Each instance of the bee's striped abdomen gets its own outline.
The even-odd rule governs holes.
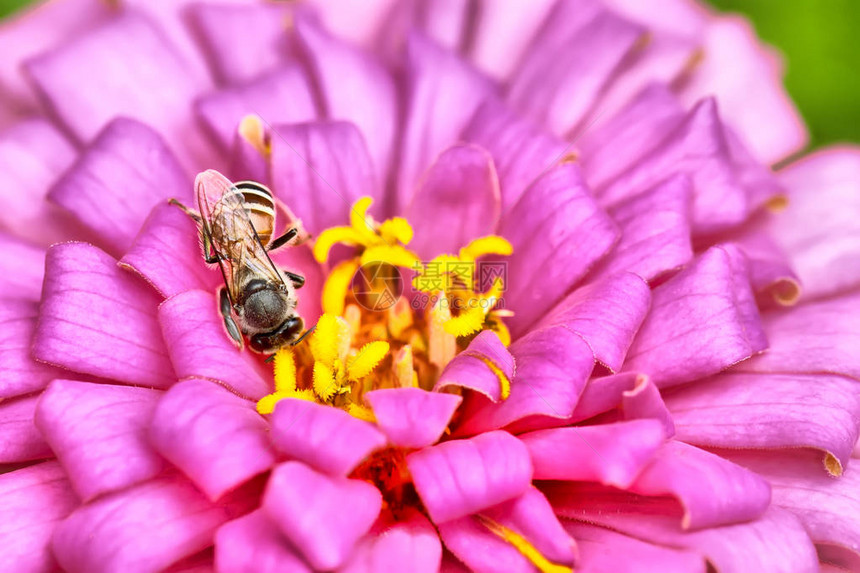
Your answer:
[[[271,191],[265,186],[255,182],[243,181],[234,185],[242,194],[244,206],[262,244],[266,246],[270,240],[274,231],[276,207]]]

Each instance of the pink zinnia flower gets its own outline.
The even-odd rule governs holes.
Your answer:
[[[827,567],[860,568],[860,475],[850,463],[858,437],[860,312],[860,153],[851,148],[825,150],[771,171],[805,144],[806,132],[780,84],[780,64],[741,20],[718,16],[685,1],[395,2],[224,3],[61,0],[40,6],[0,27],[1,166],[5,175],[2,246],[0,454],[0,571],[142,571],[439,571],[633,571],[812,571]],[[273,366],[231,343],[214,299],[221,275],[203,264],[194,223],[166,199],[192,204],[193,175],[210,169],[268,184],[313,238],[273,255],[277,263],[306,277],[298,310],[317,329],[303,344],[277,353]],[[348,287],[359,266],[381,261],[404,268],[416,289],[383,310],[370,310]],[[481,289],[473,285],[475,262],[503,261],[507,272]],[[427,286],[434,263],[460,264]]]

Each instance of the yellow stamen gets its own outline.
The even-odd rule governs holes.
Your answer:
[[[259,414],[271,414],[274,410],[276,404],[281,400],[287,398],[295,398],[313,402],[316,401],[314,394],[309,390],[292,390],[294,391],[276,392],[265,396],[258,401],[256,408]]]
[[[394,244],[398,241],[404,245],[408,245],[412,239],[414,232],[407,220],[401,217],[395,217],[384,221],[380,224],[379,231],[382,240],[389,244]]]
[[[375,262],[384,262],[396,266],[411,268],[415,266],[419,261],[417,255],[400,245],[391,245],[383,244],[369,247],[365,249],[360,258],[360,263],[364,265]]]
[[[333,368],[320,361],[315,361],[313,368],[313,384],[314,392],[322,401],[328,401],[336,392],[340,388]]]
[[[314,244],[313,250],[313,254],[316,260],[321,263],[327,262],[329,253],[332,247],[336,244],[340,243],[352,246],[359,246],[365,244],[365,238],[352,227],[334,227],[325,230],[318,236]]]
[[[264,157],[268,157],[271,152],[271,144],[266,137],[264,125],[262,119],[258,116],[254,114],[250,114],[243,117],[240,122],[238,129],[238,134],[253,147]]]
[[[492,254],[505,256],[512,254],[513,248],[509,241],[499,236],[492,235],[481,237],[472,241],[466,246],[460,249],[458,257],[462,260],[466,260],[473,261],[482,256]]]
[[[375,240],[374,220],[368,213],[369,208],[373,202],[373,198],[364,196],[357,200],[350,210],[350,226],[360,234],[367,240],[367,244]]]
[[[343,318],[328,313],[321,316],[310,341],[310,348],[315,360],[332,368],[336,359],[344,359],[348,353],[351,336],[349,325]]]
[[[570,567],[554,563],[549,560],[541,554],[535,546],[528,541],[525,537],[514,531],[484,516],[478,515],[477,520],[493,533],[516,548],[524,557],[542,573],[572,573],[573,569]]]
[[[347,367],[347,375],[349,380],[354,382],[359,380],[370,374],[386,356],[389,351],[390,347],[389,343],[384,341],[376,341],[365,344],[354,358],[350,362]]]
[[[457,344],[456,337],[445,330],[444,324],[451,319],[450,309],[441,295],[429,310],[428,339],[428,355],[429,361],[440,369],[444,368],[457,353]]]
[[[472,356],[479,359],[486,364],[489,369],[495,374],[499,382],[500,388],[500,395],[502,400],[506,399],[510,396],[511,386],[511,381],[501,369],[493,362],[484,356],[475,354],[468,353]]]
[[[476,305],[458,315],[448,320],[444,323],[444,327],[445,331],[457,337],[463,337],[472,334],[481,330],[484,323],[485,315],[484,311],[480,306]]]
[[[371,409],[361,405],[354,403],[350,403],[347,407],[347,412],[356,418],[370,422],[376,422],[375,415]]]
[[[292,349],[288,348],[282,348],[277,353],[274,360],[274,383],[276,393],[283,393],[295,391],[297,387],[297,383],[295,358]]]
[[[417,387],[417,376],[414,370],[413,355],[411,346],[406,345],[398,351],[394,358],[393,365],[398,387]]]
[[[323,312],[336,315],[343,315],[345,300],[351,284],[352,280],[359,265],[357,259],[349,259],[338,264],[330,273],[323,287],[322,300]]]

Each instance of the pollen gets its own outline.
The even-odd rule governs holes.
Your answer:
[[[539,550],[523,536],[516,532],[486,517],[478,515],[476,519],[490,531],[497,536],[511,545],[525,557],[536,569],[542,573],[572,573],[573,569],[570,567],[554,563],[541,554]]]

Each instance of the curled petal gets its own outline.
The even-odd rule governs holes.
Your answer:
[[[167,347],[178,378],[200,377],[221,382],[244,396],[257,399],[270,392],[269,385],[263,375],[261,367],[247,351],[243,353],[239,351],[223,326],[223,318],[219,313],[215,296],[208,292],[196,290],[180,293],[162,303],[158,310],[158,318]]]
[[[155,206],[134,240],[130,248],[120,260],[120,265],[139,274],[166,298],[194,289],[212,290],[223,281],[219,273],[204,264],[197,227],[193,221],[179,209],[165,201]]]
[[[678,438],[686,442],[707,447],[746,448],[787,448],[810,447],[825,451],[827,466],[839,473],[847,466],[858,435],[858,420],[860,416],[860,400],[854,382],[838,376],[824,375],[734,373],[722,374],[682,389],[666,398],[678,431]]]
[[[675,426],[672,414],[668,410],[658,389],[647,376],[639,375],[635,387],[624,392],[622,396],[621,407],[625,419],[651,419],[659,421],[662,425],[667,439],[675,436]]]
[[[310,573],[311,569],[295,552],[262,510],[257,510],[246,515],[231,521],[219,528],[215,536],[215,562],[216,570],[237,573]]]
[[[749,284],[743,255],[733,246],[711,248],[683,271],[653,291],[651,310],[629,352],[625,366],[625,370],[647,372],[658,387],[680,384],[718,372],[767,348],[767,342]]]
[[[249,82],[215,91],[200,97],[195,103],[195,111],[205,127],[213,134],[219,146],[226,152],[231,149],[243,119],[252,114],[258,118],[264,138],[274,142],[281,132],[272,126],[314,120],[317,116],[310,81],[305,71],[295,62],[274,69]],[[229,47],[232,43],[223,41],[223,35],[219,41]]]
[[[55,461],[49,461],[0,475],[0,542],[5,549],[0,554],[0,569],[8,571],[47,571],[57,569],[57,564],[50,548],[51,536],[57,523],[68,515],[79,503],[60,464]]]
[[[667,437],[660,422],[644,419],[603,425],[572,427],[542,430],[519,435],[528,450],[534,467],[534,478],[539,479],[550,479],[572,481],[595,481],[625,489],[632,483],[662,445]]]
[[[339,569],[339,573],[372,573],[380,571],[408,571],[418,573],[432,573],[438,571],[442,560],[442,546],[437,533],[432,524],[422,514],[414,513],[405,520],[400,520],[377,535],[371,534],[359,542],[350,560],[343,568]]]
[[[164,469],[164,463],[149,443],[147,429],[161,392],[150,389],[62,380],[54,380],[43,395],[36,411],[35,422],[64,467],[75,490],[83,501],[87,501],[107,492],[116,491],[154,477]]]
[[[0,463],[10,463],[49,458],[53,455],[50,448],[34,424],[34,414],[39,396],[31,396],[10,400],[0,401]]]
[[[528,189],[500,223],[499,233],[513,244],[513,253],[508,262],[505,298],[517,302],[517,312],[508,322],[514,337],[520,335],[575,285],[580,278],[608,251],[618,238],[617,228],[610,218],[596,203],[581,178],[578,167],[572,164],[563,164],[545,171]]]
[[[429,392],[416,388],[393,388],[376,390],[366,394],[365,399],[372,409],[377,423],[392,445],[409,448],[419,448],[429,446],[437,442],[444,432],[452,416],[463,399],[459,396],[443,393]]]
[[[496,431],[479,435],[472,439],[450,441],[412,453],[407,456],[407,466],[412,476],[417,491],[432,520],[437,524],[469,515],[520,495],[529,487],[532,476],[532,466],[525,447],[521,442],[506,432]]]
[[[471,400],[468,415],[463,417],[456,430],[457,435],[469,435],[504,427],[524,418],[538,416],[565,419],[572,413],[594,364],[594,358],[591,350],[581,337],[560,326],[556,326],[533,331],[512,345],[510,351],[516,363],[516,372],[511,384],[510,396],[503,401],[495,403],[482,399]]]
[[[79,372],[131,384],[161,388],[169,387],[176,379],[155,316],[159,297],[132,275],[120,269],[113,258],[93,246],[82,243],[64,243],[50,247],[46,260],[46,271],[41,310],[33,344],[33,356],[38,359]]]
[[[286,398],[277,403],[271,421],[271,437],[276,447],[292,458],[306,463],[318,470],[334,475],[346,475],[374,451],[383,447],[386,442],[385,436],[369,423],[358,419],[339,409],[298,399]]]
[[[150,210],[158,203],[174,197],[187,203],[191,198],[191,183],[175,158],[158,133],[138,121],[122,118],[110,122],[99,134],[70,170],[63,174],[49,193],[49,199],[67,210],[99,239],[112,254],[119,256],[127,250]]]
[[[33,359],[30,352],[31,345],[36,327],[36,321],[39,314],[38,305],[33,301],[5,300],[0,309],[0,359],[3,365],[3,374],[0,378],[0,399],[5,399],[41,390],[53,379],[59,376],[62,371]]]
[[[595,282],[578,289],[561,301],[541,322],[541,326],[555,325],[560,326],[582,337],[593,351],[594,358],[614,372],[620,369],[626,354],[640,325],[645,318],[650,306],[650,291],[646,283],[632,273],[622,273]]]
[[[169,476],[153,480],[132,488],[110,494],[77,509],[55,528],[52,545],[54,554],[62,567],[69,572],[152,571],[160,570],[211,545],[215,530],[229,519],[227,509],[212,504],[188,482],[176,476]]]
[[[507,398],[515,372],[515,364],[514,359],[495,333],[489,330],[484,330],[474,338],[465,351],[449,362],[437,380],[434,391],[439,391],[449,386],[458,386],[475,390],[494,402]]]
[[[492,233],[495,229],[500,211],[500,201],[498,180],[492,159],[488,153],[475,145],[457,144],[444,151],[426,173],[416,191],[406,211],[406,218],[414,222],[415,241],[410,246],[422,260],[428,260],[442,253],[454,253],[472,240]],[[445,227],[450,232],[440,233],[440,225]],[[469,189],[468,195],[463,193],[463,189]]]
[[[214,501],[227,492],[267,469],[275,462],[275,456],[269,445],[268,427],[262,417],[256,413],[254,404],[235,395],[211,382],[202,380],[189,380],[173,386],[159,401],[149,429],[149,435],[155,448],[166,458],[180,469]]]
[[[348,559],[356,542],[371,528],[381,509],[382,498],[378,490],[366,482],[339,477],[331,477],[318,473],[299,462],[287,462],[275,468],[269,480],[263,500],[263,510],[293,545],[314,568],[328,570],[338,567]],[[348,499],[350,506],[350,511],[344,511],[344,503]]]

